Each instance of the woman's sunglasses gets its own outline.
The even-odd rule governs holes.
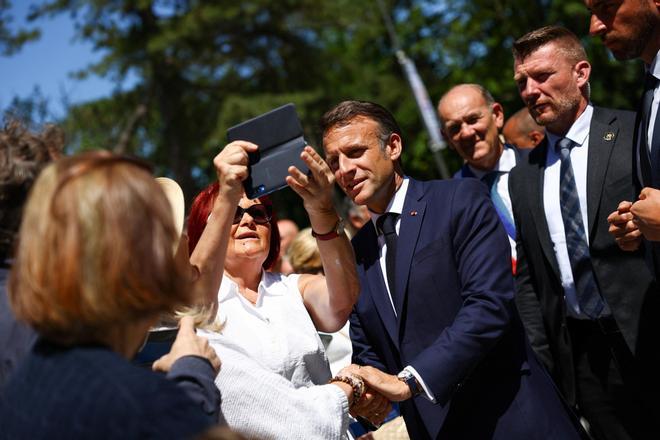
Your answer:
[[[272,217],[271,208],[265,205],[261,204],[256,204],[244,209],[240,206],[237,207],[233,220],[233,224],[238,224],[241,220],[243,216],[246,212],[250,215],[256,224],[265,224],[269,223]]]

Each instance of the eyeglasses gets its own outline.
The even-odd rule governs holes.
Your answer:
[[[268,206],[261,204],[255,204],[247,208],[243,208],[238,205],[233,219],[233,224],[238,224],[241,220],[244,214],[244,213],[248,213],[252,218],[256,224],[265,224],[269,223],[272,217],[271,208]]]

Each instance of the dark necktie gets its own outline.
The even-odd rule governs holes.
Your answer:
[[[396,270],[395,266],[397,246],[398,237],[396,231],[396,224],[399,214],[393,213],[386,213],[378,218],[377,225],[380,232],[384,235],[385,243],[387,248],[386,255],[386,273],[390,294],[395,305],[397,304],[396,295],[396,287],[395,278]]]
[[[595,279],[589,249],[587,243],[577,190],[570,155],[571,150],[575,144],[570,139],[564,138],[558,142],[561,157],[560,178],[560,199],[561,211],[565,232],[567,248],[572,271],[578,303],[583,314],[593,319],[598,318],[605,309],[605,304],[601,297]]]
[[[644,90],[639,111],[640,113],[640,118],[638,142],[638,149],[641,173],[642,173],[643,186],[648,186],[652,184],[653,176],[651,161],[648,146],[648,129],[650,121],[651,109],[653,98],[654,90],[657,80],[650,72],[647,72],[644,84]]]

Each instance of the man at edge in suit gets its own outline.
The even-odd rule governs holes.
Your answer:
[[[598,439],[636,439],[657,431],[657,419],[652,416],[651,393],[644,394],[645,387],[652,387],[658,372],[648,374],[656,352],[653,321],[657,319],[659,309],[654,281],[641,252],[623,252],[608,231],[607,216],[624,196],[632,192],[631,170],[633,113],[594,107],[589,102],[589,81],[591,66],[577,37],[567,29],[557,26],[546,26],[522,36],[513,45],[514,75],[521,97],[538,123],[546,127],[546,137],[511,174],[509,180],[518,240],[517,303],[522,317],[531,316],[530,309],[541,307],[543,322],[524,322],[533,346],[552,374],[567,400],[578,408],[591,427],[591,434]]]
[[[610,230],[623,250],[637,249],[640,243],[640,230],[647,240],[655,242],[660,241],[660,115],[659,107],[660,103],[660,0],[615,0],[608,2],[593,0],[584,0],[591,13],[590,27],[589,31],[592,36],[599,36],[618,60],[640,59],[644,62],[646,70],[643,93],[639,103],[634,140],[633,172],[636,192],[619,203],[618,210],[609,215]],[[649,263],[655,270],[657,279],[660,260],[660,244],[654,243],[649,251],[653,250],[653,256],[649,255]],[[634,204],[628,200],[639,198]],[[644,157],[640,156],[640,152],[644,152]]]
[[[361,101],[347,101],[339,104],[324,115],[321,121],[326,159],[340,187],[355,203],[369,207],[371,219],[353,239],[361,285],[361,294],[351,317],[354,362],[364,366],[356,370],[370,386],[390,399],[401,402],[401,411],[412,439],[576,439],[580,435],[551,381],[528,347],[515,307],[507,238],[484,185],[474,179],[421,182],[405,176],[400,161],[403,145],[401,130],[392,115],[380,105]]]

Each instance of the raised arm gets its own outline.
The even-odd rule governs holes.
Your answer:
[[[191,265],[196,269],[197,277],[195,284],[195,289],[198,300],[205,304],[213,302],[220,286],[224,269],[224,265],[234,213],[243,193],[242,183],[248,176],[248,153],[256,151],[258,146],[249,142],[241,141],[235,141],[228,144],[213,160],[219,184],[219,192],[214,202],[212,210],[202,234],[190,258]]]
[[[342,232],[339,236],[326,240],[317,239],[325,276],[319,275],[302,275],[299,280],[299,288],[305,305],[318,331],[332,332],[338,331],[346,322],[359,293],[359,281],[357,275],[355,259],[351,245],[346,235]],[[311,147],[307,146],[301,155],[311,172],[309,176],[294,167],[290,167],[287,182],[292,189],[302,197],[304,206],[309,216],[312,230],[321,235],[331,232],[337,227],[340,218],[333,207],[332,194],[334,187],[334,176],[325,162]]]

